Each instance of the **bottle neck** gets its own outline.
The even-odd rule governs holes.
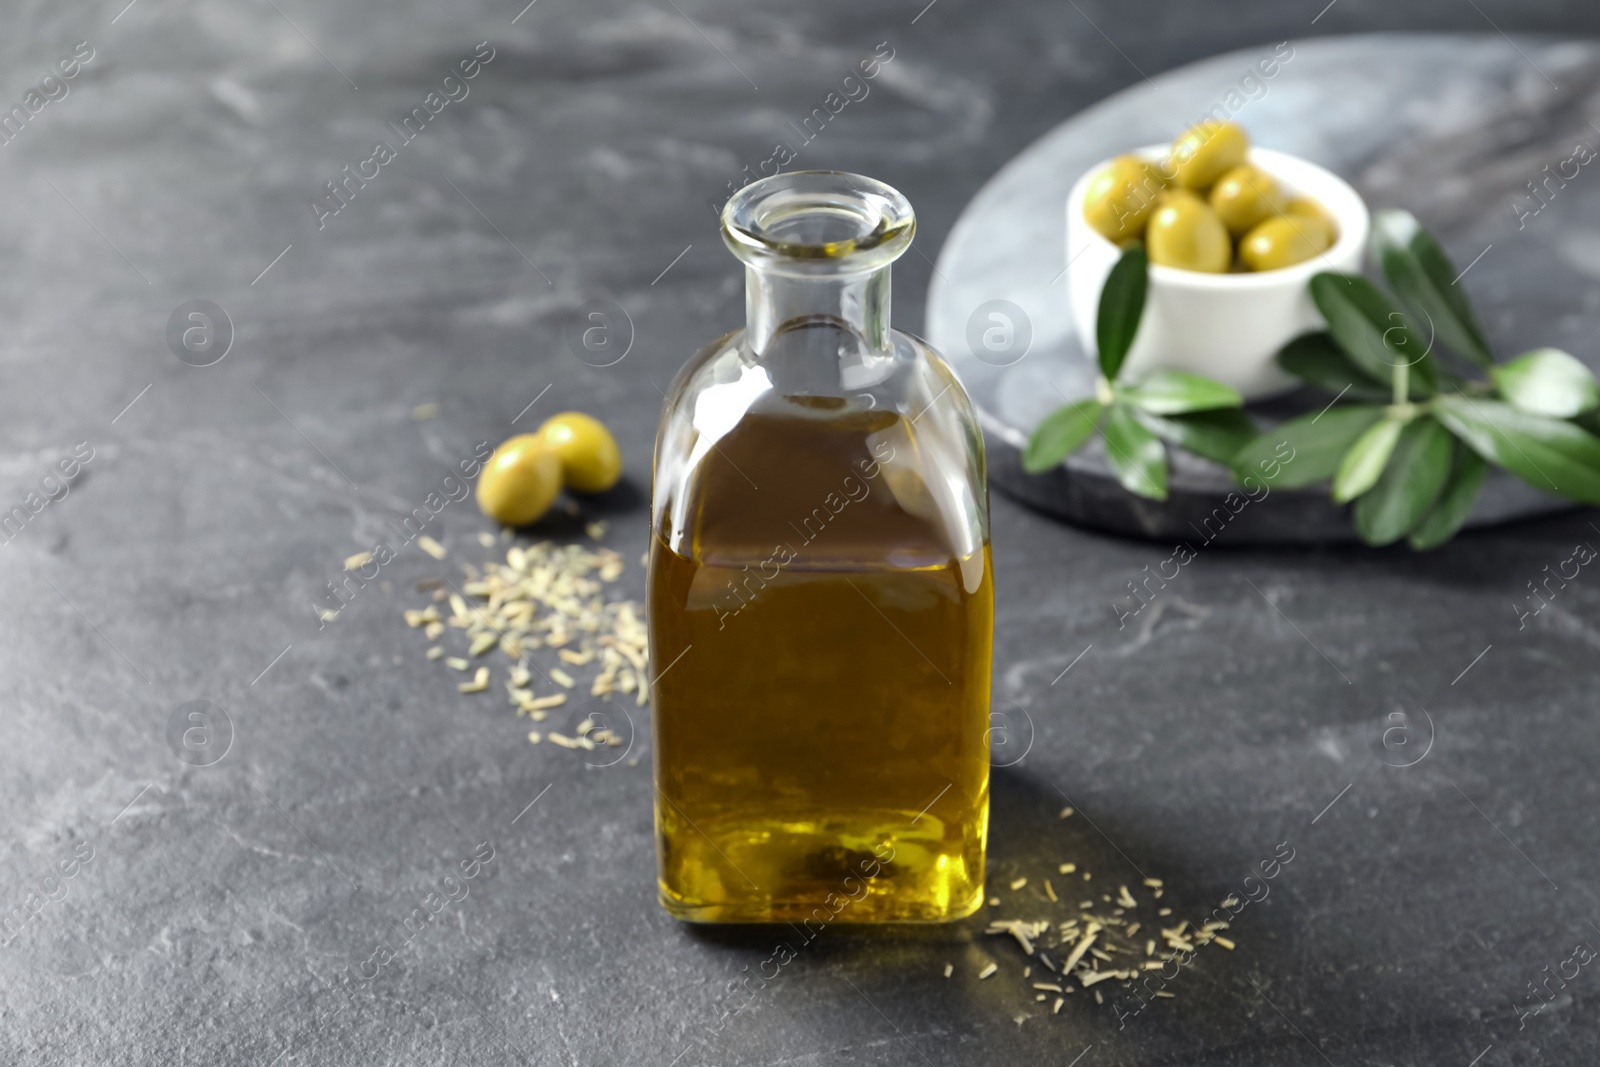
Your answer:
[[[780,338],[795,331],[815,327],[826,327],[842,359],[880,355],[890,351],[890,267],[886,264],[875,270],[835,274],[799,275],[746,265],[746,312],[747,344],[758,358],[774,351]]]

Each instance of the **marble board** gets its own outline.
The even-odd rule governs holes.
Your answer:
[[[1459,266],[1500,360],[1539,345],[1562,347],[1596,367],[1595,327],[1600,324],[1600,177],[1583,169],[1536,201],[1527,186],[1571,158],[1578,143],[1600,148],[1600,129],[1587,116],[1600,114],[1600,44],[1535,37],[1517,38],[1514,49],[1498,34],[1368,34],[1263,45],[1211,58],[1138,83],[1064,121],[1000,169],[967,206],[943,247],[928,293],[926,329],[931,342],[951,360],[981,412],[994,485],[1033,507],[1087,527],[1151,540],[1193,536],[1234,485],[1228,471],[1207,460],[1169,448],[1170,490],[1165,502],[1133,497],[1114,481],[1098,437],[1051,472],[1031,476],[1020,467],[1020,451],[1030,431],[1066,397],[1092,395],[1094,373],[1073,330],[1067,296],[1064,203],[1071,184],[1090,166],[1133,145],[1163,142],[1218,104],[1260,144],[1330,167],[1353,183],[1372,209],[1405,207],[1437,235]],[[1277,491],[1274,506],[1245,508],[1227,524],[1226,541],[1235,544],[1341,542],[1357,538],[1345,506],[1332,504],[1325,487]],[[1476,526],[1560,511],[1569,503],[1494,470],[1467,523]],[[996,301],[1009,301],[1031,339],[1001,367],[970,340],[972,325]],[[1304,391],[1250,407],[1265,425],[1325,402],[1323,394]],[[1262,59],[1280,59],[1271,78],[1260,77]]]

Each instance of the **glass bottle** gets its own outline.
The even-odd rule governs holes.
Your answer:
[[[889,327],[890,265],[910,246],[916,225],[901,193],[873,179],[837,172],[795,172],[759,180],[734,195],[721,215],[724,242],[745,265],[747,326],[715,340],[683,366],[666,397],[655,453],[649,586],[657,827],[661,901],[675,917],[697,921],[827,923],[952,920],[971,914],[982,902],[989,788],[988,729],[993,613],[983,441],[970,400],[946,363],[920,339]]]

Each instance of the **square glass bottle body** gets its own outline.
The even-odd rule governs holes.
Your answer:
[[[660,885],[663,904],[678,917],[706,921],[941,921],[968,915],[981,903],[988,806],[988,715],[993,611],[981,445],[970,403],[942,360],[918,340],[887,330],[888,262],[909,240],[909,229],[897,248],[883,241],[841,254],[833,274],[811,262],[792,274],[727,238],[750,266],[750,327],[711,344],[683,369],[669,394],[657,447],[649,589]],[[764,182],[741,193],[759,203]]]

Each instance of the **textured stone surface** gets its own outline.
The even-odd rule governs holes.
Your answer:
[[[917,329],[936,251],[966,201],[1000,164],[1077,109],[1199,56],[1307,34],[1412,28],[1594,34],[1600,14],[1559,3],[1387,5],[1341,0],[1311,26],[1320,4],[959,4],[632,4],[272,4],[139,0],[133,5],[25,4],[6,25],[4,100],[15,101],[80,39],[96,56],[0,155],[0,251],[11,268],[0,294],[0,501],[19,503],[78,441],[95,449],[86,471],[0,550],[6,742],[0,760],[0,907],[32,916],[0,954],[0,1060],[9,1063],[629,1064],[940,1063],[1469,1064],[1592,1063],[1599,976],[1591,964],[1520,1030],[1513,1005],[1595,931],[1597,578],[1589,567],[1518,628],[1525,586],[1599,536],[1586,512],[1472,534],[1436,553],[1208,549],[1120,629],[1114,602],[1167,548],[1088,535],[994,499],[997,623],[995,703],[1032,750],[995,776],[992,877],[1012,916],[1063,859],[1095,871],[1095,886],[1161,876],[1178,916],[1214,905],[1283,840],[1297,857],[1235,924],[1236,952],[1206,954],[1157,1005],[1126,1022],[1081,992],[1052,1018],[1021,981],[1018,950],[981,936],[982,917],[941,929],[826,930],[740,1011],[728,988],[793,932],[693,930],[669,920],[654,902],[647,723],[626,760],[605,770],[524,738],[526,727],[495,697],[462,697],[399,618],[412,582],[442,569],[412,545],[325,628],[308,606],[350,553],[372,546],[473,449],[557,409],[582,406],[612,420],[628,458],[628,487],[595,507],[630,564],[621,586],[641,596],[649,454],[660,392],[691,349],[740,321],[741,277],[718,243],[707,203],[882,40],[897,50],[868,97],[833,120],[796,162],[871,172],[907,191],[923,218],[919,249],[898,266],[896,321]],[[497,51],[478,79],[318,232],[307,202],[488,38]],[[562,340],[569,313],[602,298],[625,307],[637,335],[626,360],[588,367]],[[237,339],[215,366],[185,366],[164,339],[173,308],[202,297],[227,309]],[[175,708],[197,699],[226,708],[234,738],[210,767],[180,763],[166,737]],[[482,841],[495,851],[458,899],[407,942],[399,926]],[[1435,727],[1429,754],[1410,768],[1380,738],[1397,708]],[[454,562],[482,559],[470,506],[450,505],[437,522]],[[1537,221],[1572,233],[1571,255],[1592,266],[1591,217],[1558,201]],[[1554,321],[1592,322],[1592,303],[1540,303],[1529,264],[1527,305]],[[397,955],[352,997],[340,979],[388,942]]]

